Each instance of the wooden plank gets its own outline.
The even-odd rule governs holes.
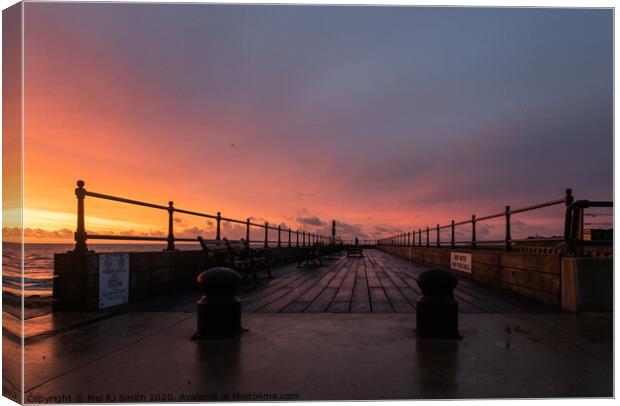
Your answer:
[[[391,304],[394,309],[395,312],[400,313],[411,313],[415,312],[415,308],[414,307],[411,303],[407,302],[394,302]]]
[[[378,303],[373,303],[373,309],[372,307],[373,312],[378,313],[393,313],[394,311],[393,307],[392,306],[389,302],[376,302]]]
[[[415,307],[415,304],[417,300],[420,296],[420,294],[413,289],[409,287],[404,287],[406,288],[399,288],[401,294],[405,297],[407,301]]]
[[[365,264],[362,262],[358,262],[357,266],[356,277],[357,278],[362,279],[366,279],[366,275]]]
[[[242,301],[242,310],[245,312],[253,312],[265,306],[269,303],[289,293],[293,289],[284,287],[279,289],[268,296],[263,297],[259,300],[252,302],[247,303]]]
[[[280,289],[284,287],[293,287],[289,285],[293,284],[301,278],[305,278],[303,274],[296,270],[296,265],[293,264],[289,267],[294,267],[292,272],[283,278],[276,278],[269,280],[269,282],[262,287],[256,292],[243,298],[244,303],[255,301],[268,296]]]
[[[389,302],[387,295],[385,293],[384,289],[379,287],[380,288],[370,288],[370,297],[372,309],[373,312],[381,313],[392,312],[394,311],[393,308]]]
[[[403,287],[408,287],[405,283],[394,270],[395,269],[398,271],[396,272],[400,271],[400,267],[395,267],[391,269],[386,268],[384,271],[388,277],[392,282],[394,286],[398,288]]]
[[[333,301],[330,305],[328,309],[328,312],[337,313],[345,313],[349,312],[350,304],[350,302],[339,302]]]
[[[389,302],[388,298],[383,289],[384,288],[370,288],[370,298],[374,306],[375,301],[376,302],[385,302],[385,303]]]
[[[394,285],[392,281],[388,278],[387,274],[383,271],[378,271],[377,273],[381,286],[385,288],[386,287],[394,287]]]
[[[348,267],[349,265],[345,263],[340,269],[338,269],[336,274],[334,278],[332,279],[328,285],[329,288],[339,288],[342,284],[344,280],[345,276],[348,271]]]
[[[404,295],[402,294],[398,288],[394,287],[392,288],[385,288],[385,291],[388,298],[391,303],[400,302],[408,302]]]
[[[368,281],[368,285],[370,288],[374,288],[381,287],[381,285],[379,281],[379,279],[376,273],[377,271],[377,266],[375,262],[373,261],[371,257],[369,257],[368,260],[368,264],[366,268],[367,279]]]
[[[286,313],[299,313],[304,312],[307,307],[309,306],[309,302],[298,302],[294,301],[281,310],[281,312]]]
[[[353,290],[355,282],[355,278],[356,274],[354,270],[349,269],[334,299],[335,302],[345,302],[349,303],[351,300],[353,294]]]
[[[356,278],[350,308],[350,312],[359,312],[366,313],[371,312],[371,308],[368,287],[368,282],[366,276],[366,272],[365,261],[358,261],[356,271]]]
[[[286,294],[271,302],[257,311],[261,312],[278,312],[282,310],[314,285],[329,269],[325,269],[321,271],[311,271],[310,277]]]
[[[371,312],[371,308],[367,282],[367,278],[356,278],[356,282],[353,293],[350,310],[351,312],[355,312],[366,313]]]
[[[336,295],[338,288],[327,287],[327,288],[323,290],[319,296],[303,311],[307,312],[326,312],[333,300]]]
[[[299,297],[296,301],[310,303],[321,293],[323,289],[327,287],[335,275],[333,269],[330,269],[327,273],[320,278],[313,286],[301,295]]]

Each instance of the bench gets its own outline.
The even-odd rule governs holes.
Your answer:
[[[311,261],[315,267],[318,261],[318,266],[323,266],[322,261],[322,245],[318,243],[314,245],[299,248],[299,256],[298,267],[299,269],[304,261],[307,267]]]
[[[340,245],[333,243],[329,244],[322,247],[322,257],[327,260],[335,260],[340,252],[342,248]]]
[[[363,257],[363,248],[360,246],[355,245],[357,246],[350,246],[346,247],[346,253],[347,257]]]
[[[241,241],[230,241],[226,239],[220,240],[205,240],[199,236],[197,238],[205,254],[207,268],[218,267],[228,267],[234,269],[244,276],[252,274],[255,280],[258,280],[257,271],[264,268],[259,261],[255,261],[252,250],[248,250]],[[271,277],[270,269],[268,269],[269,276]]]
[[[240,240],[231,242],[230,243],[233,249],[242,251],[249,252],[252,261],[252,265],[255,271],[262,270],[266,271],[269,278],[272,278],[271,267],[272,261],[271,250],[266,247],[262,248],[258,247],[252,247],[249,242],[242,238]],[[224,240],[228,242],[228,241],[225,237]],[[239,244],[236,247],[235,244]]]

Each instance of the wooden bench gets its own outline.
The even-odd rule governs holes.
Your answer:
[[[267,272],[269,278],[272,278],[271,269],[271,251],[268,247],[263,248],[251,247],[251,245],[244,239],[230,241],[224,237],[225,241],[231,250],[242,255],[249,255],[251,261],[251,265],[255,274],[260,270]]]
[[[360,246],[349,246],[347,247],[346,248],[346,253],[347,257],[363,257],[363,248]]]
[[[311,246],[301,247],[299,251],[299,256],[298,267],[299,269],[304,261],[307,267],[311,261],[315,267],[318,261],[318,266],[323,266],[322,261],[322,253],[321,244],[317,243]]]
[[[322,257],[327,260],[335,260],[342,249],[340,245],[333,243],[327,245],[323,245],[322,250]]]
[[[255,261],[252,251],[247,249],[241,241],[230,241],[226,239],[220,240],[205,240],[199,236],[197,238],[205,254],[207,268],[218,267],[228,267],[234,269],[244,276],[252,274],[255,280],[258,280],[257,271],[265,267],[260,265],[260,261]],[[267,269],[270,277],[271,277],[270,269]]]

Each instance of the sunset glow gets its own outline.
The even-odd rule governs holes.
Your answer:
[[[573,187],[578,198],[609,199],[612,192],[611,15],[603,10],[573,11],[470,9],[437,10],[421,8],[376,8],[371,15],[365,8],[178,5],[85,4],[31,3],[25,4],[25,201],[24,224],[27,242],[71,242],[76,220],[75,181],[83,179],[88,190],[165,205],[172,199],[176,207],[245,220],[250,218],[326,234],[332,219],[337,219],[341,236],[375,239],[397,232],[502,211],[506,203],[515,207],[561,198],[566,187]],[[166,212],[86,198],[87,231],[100,233],[166,235]],[[558,232],[562,211],[551,211],[523,218],[523,234]],[[177,236],[213,232],[213,225],[203,219],[178,215]]]

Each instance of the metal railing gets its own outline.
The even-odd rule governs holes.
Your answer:
[[[613,239],[602,239],[585,241],[583,237],[584,225],[584,209],[591,208],[600,208],[604,207],[613,208],[613,201],[598,201],[580,200],[573,202],[567,206],[565,220],[564,238],[566,245],[566,253],[570,255],[575,254],[576,246],[597,245],[608,245],[613,244]],[[613,222],[608,224],[613,226]]]
[[[335,236],[335,221],[332,222],[332,237],[308,232],[298,229],[284,228],[280,225],[275,227],[266,222],[262,224],[252,222],[250,218],[241,220],[223,217],[219,211],[214,215],[176,208],[173,201],[169,201],[167,206],[98,193],[89,191],[84,188],[85,182],[79,179],[75,193],[77,200],[77,228],[74,234],[75,244],[74,252],[89,252],[87,245],[87,240],[113,240],[136,241],[159,241],[168,242],[165,250],[176,251],[175,242],[196,242],[196,238],[179,238],[174,236],[174,213],[196,216],[215,220],[215,240],[222,239],[221,230],[222,222],[236,223],[245,226],[245,239],[250,243],[261,243],[266,247],[273,245],[280,247],[302,247],[319,242],[324,244],[331,243]],[[86,233],[84,202],[86,197],[90,197],[156,209],[168,212],[168,232],[167,236],[156,237],[142,236],[116,235]],[[262,228],[264,232],[262,240],[251,240],[251,226]],[[277,240],[269,240],[269,230],[277,232]]]
[[[455,222],[453,219],[449,225],[420,228],[411,232],[404,233],[379,240],[377,244],[394,245],[437,247],[448,246],[454,249],[457,245],[468,246],[472,249],[476,249],[480,245],[503,245],[504,251],[511,251],[515,242],[565,242],[568,247],[573,247],[576,241],[582,241],[581,234],[583,227],[583,209],[587,207],[613,207],[613,202],[597,202],[581,201],[575,202],[571,189],[566,189],[564,198],[513,210],[510,206],[505,206],[504,212],[482,217],[472,216],[470,220]],[[511,216],[517,214],[562,204],[566,206],[566,214],[564,236],[560,237],[514,239],[511,235]],[[505,227],[504,240],[478,240],[476,236],[476,226],[478,222],[505,217]],[[471,239],[466,241],[455,241],[455,227],[471,224]],[[451,237],[449,242],[441,240],[441,230],[451,229]],[[435,241],[431,242],[431,230],[435,231]],[[600,244],[610,243],[607,241]],[[423,235],[425,236],[423,244]]]

